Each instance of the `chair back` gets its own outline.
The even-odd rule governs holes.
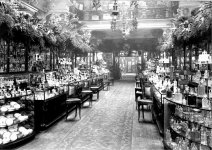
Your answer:
[[[153,95],[153,89],[151,85],[150,84],[146,84],[144,87],[144,97],[150,99],[152,99]]]
[[[84,80],[83,83],[83,90],[89,90],[90,86],[90,80]]]

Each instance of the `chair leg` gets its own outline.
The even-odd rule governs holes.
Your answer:
[[[138,110],[138,106],[137,99],[138,98],[136,94],[135,98],[136,106],[136,110]]]
[[[140,120],[140,105],[138,103],[137,107],[138,111],[138,123]]]
[[[90,101],[89,104],[91,108],[92,106],[93,94],[91,94],[90,97]]]
[[[82,105],[80,104],[78,104],[79,113],[79,117],[81,120],[81,111]]]
[[[78,104],[79,113],[79,117],[81,120],[81,104]]]
[[[144,118],[144,105],[142,105],[142,110],[143,120]]]
[[[75,117],[74,118],[78,117],[77,116],[77,108],[78,106],[76,104],[75,113]]]
[[[97,100],[99,100],[99,90],[97,93]]]
[[[152,116],[152,120],[154,123],[153,114],[153,109],[151,104],[150,107],[150,108]]]
[[[68,107],[66,103],[66,121],[68,117]]]

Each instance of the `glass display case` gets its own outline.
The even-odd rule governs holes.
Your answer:
[[[152,115],[153,119],[155,122],[159,130],[159,132],[162,136],[164,133],[164,124],[163,120],[164,116],[164,103],[163,99],[166,95],[167,86],[170,86],[170,80],[165,80],[165,79],[164,75],[155,73],[151,71],[147,71],[149,72],[143,72],[144,76],[148,76],[147,77],[148,82],[150,82],[153,90],[153,104]]]
[[[159,130],[160,134],[163,134],[164,132],[164,125],[163,127],[164,123],[163,121],[164,115],[164,101],[163,99],[166,95],[166,91],[165,93],[157,88],[157,87],[154,86],[154,84],[152,84],[153,90],[153,112],[152,110],[153,114],[152,113],[153,117],[153,118],[157,125]]]
[[[50,87],[40,90],[42,89],[37,89],[35,93],[35,118],[36,128],[38,131],[43,130],[49,127],[50,126],[65,115],[66,105],[67,94],[68,90],[68,86],[66,85],[61,85],[63,86],[55,87]]]
[[[19,145],[24,143],[33,138],[34,138],[35,134],[35,130],[34,109],[34,94],[29,90],[26,91],[18,90],[17,91],[9,89],[1,89],[0,92],[0,145],[0,149],[11,149],[18,146]]]
[[[184,149],[199,150],[201,149],[208,150],[212,149],[212,111],[211,107],[209,108],[199,107],[196,105],[189,105],[185,102],[176,102],[176,101],[172,99],[164,98],[165,102],[164,109],[166,113],[164,119],[165,117],[164,123],[165,121],[164,129],[165,133],[164,140],[164,146],[168,149]]]
[[[8,56],[7,51],[7,46],[6,42],[0,39],[0,73],[6,73],[7,71],[7,59],[8,57],[7,54]]]
[[[164,98],[164,134],[165,132],[164,139],[164,145],[166,149],[201,150],[212,150],[212,119],[211,86],[211,82],[206,75],[207,71],[204,75],[199,72],[192,76],[185,89],[183,93],[177,93],[171,98]]]

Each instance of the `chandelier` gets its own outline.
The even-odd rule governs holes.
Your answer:
[[[115,31],[117,30],[121,30],[123,38],[125,39],[127,35],[129,35],[131,31],[137,30],[138,20],[137,22],[138,12],[138,4],[137,0],[135,0],[131,1],[129,5],[124,4],[126,3],[119,4],[118,5],[117,0],[114,0],[113,10],[112,13],[111,30]]]

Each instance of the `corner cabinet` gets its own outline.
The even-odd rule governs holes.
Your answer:
[[[35,134],[34,107],[34,94],[27,94],[24,92],[22,92],[18,95],[6,95],[6,97],[1,96],[0,103],[0,149],[12,149],[20,145],[25,143],[33,138],[34,138]]]
[[[183,150],[212,150],[212,111],[211,107],[204,107],[200,105],[188,105],[186,101],[178,102],[177,102],[172,98],[164,98],[164,134],[165,132],[164,139],[164,145],[165,149],[178,150],[178,149]],[[205,101],[202,97],[202,103],[205,103]],[[208,100],[208,103],[210,103],[210,100]]]

